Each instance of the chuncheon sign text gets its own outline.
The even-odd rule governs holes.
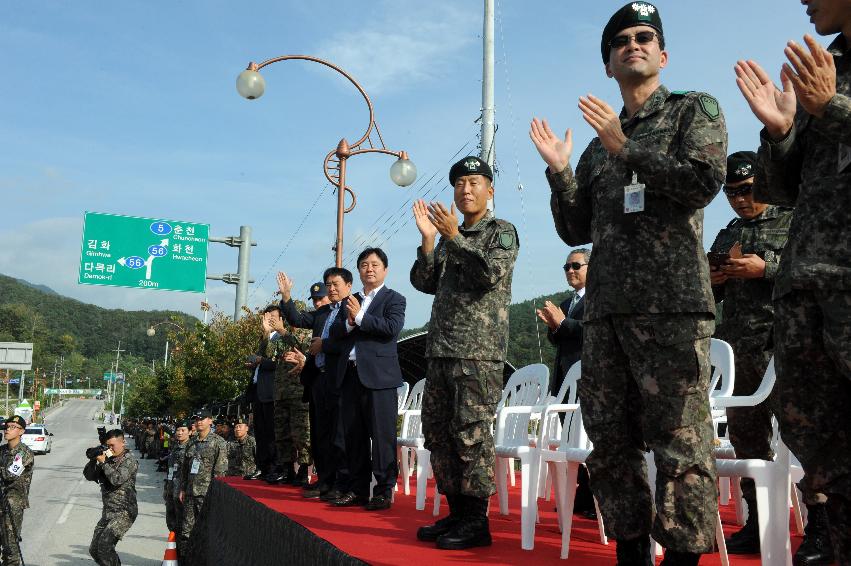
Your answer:
[[[209,225],[160,219],[133,217],[90,212],[85,215],[78,283],[83,284],[181,291],[204,292],[206,283],[206,268]]]

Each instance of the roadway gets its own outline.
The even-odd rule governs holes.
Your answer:
[[[85,449],[99,444],[96,429],[101,423],[92,419],[102,408],[103,401],[68,399],[63,406],[52,409],[45,418],[47,429],[54,434],[51,454],[36,456],[34,473],[29,496],[30,508],[25,511],[22,532],[22,551],[26,566],[63,566],[94,563],[87,552],[94,527],[101,515],[101,498],[98,484],[83,479],[82,470],[86,462]],[[116,548],[123,564],[135,566],[161,566],[168,533],[165,523],[165,510],[162,498],[162,481],[165,475],[155,471],[154,460],[141,460],[136,484],[140,515]],[[128,439],[128,449],[133,449],[133,439]],[[138,458],[138,452],[133,450],[133,456]]]

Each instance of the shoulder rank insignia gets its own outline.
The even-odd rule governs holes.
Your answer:
[[[703,112],[711,121],[715,121],[720,115],[720,109],[717,100],[713,97],[707,94],[702,94],[698,96],[698,100],[700,107]]]

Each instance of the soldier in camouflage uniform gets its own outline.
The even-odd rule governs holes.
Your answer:
[[[0,533],[0,557],[3,565],[18,565],[22,562],[19,550],[19,543],[24,509],[29,507],[28,496],[34,464],[34,453],[20,440],[26,428],[26,421],[21,417],[16,415],[5,419],[6,427],[4,434],[7,443],[0,447],[0,477],[5,498],[8,503],[8,511],[4,508],[0,509],[2,535]]]
[[[293,332],[285,327],[280,311],[277,316],[271,318],[272,330],[277,333],[272,343],[274,352],[272,357],[277,361],[275,372],[275,404],[274,415],[276,450],[276,467],[280,472],[275,479],[276,483],[303,485],[307,480],[309,467],[311,463],[309,415],[309,405],[303,401],[304,389],[298,378],[301,366],[285,361],[285,356],[294,350],[307,351],[306,347]],[[298,473],[294,468],[294,462],[298,464]]]
[[[116,544],[128,531],[136,519],[138,511],[135,485],[139,464],[126,447],[124,433],[119,429],[114,429],[106,433],[106,444],[113,453],[108,458],[106,453],[88,461],[84,469],[84,475],[87,480],[99,483],[101,491],[103,507],[102,516],[95,528],[89,550],[91,556],[99,566],[119,566],[121,562],[115,548]]]
[[[167,463],[167,475],[164,483],[163,498],[165,502],[167,526],[170,532],[178,533],[182,522],[183,506],[179,498],[181,487],[181,468],[184,458],[184,453],[189,440],[189,421],[183,420],[176,424],[174,436]]]
[[[254,438],[248,434],[248,419],[243,416],[238,416],[234,428],[234,440],[228,442],[228,469],[226,475],[231,476],[245,477],[254,473],[256,469],[256,463],[255,459],[257,446]]]
[[[491,429],[502,389],[508,337],[508,306],[510,302],[513,270],[519,247],[516,229],[511,223],[494,217],[487,207],[487,201],[493,197],[493,174],[488,164],[475,157],[466,157],[452,166],[449,177],[454,189],[454,203],[449,210],[440,203],[425,204],[422,200],[415,202],[413,210],[423,240],[410,274],[411,284],[420,291],[435,295],[430,321],[426,353],[428,360],[427,381],[422,407],[423,432],[438,488],[447,498],[451,513],[434,525],[420,528],[417,535],[420,540],[436,541],[439,548],[458,549],[491,544],[487,512],[488,499],[495,491],[494,474],[495,454]],[[464,219],[459,226],[455,210],[456,204]],[[438,232],[442,236],[435,247],[435,239]]]
[[[717,236],[710,250],[710,264],[712,288],[716,302],[722,302],[722,322],[716,331],[716,337],[730,343],[735,355],[735,395],[750,395],[759,387],[773,352],[771,337],[774,313],[771,297],[782,251],[785,246],[792,217],[792,209],[757,203],[752,196],[756,159],[756,152],[742,151],[728,156],[726,181],[723,190],[731,206],[738,215]],[[772,460],[774,455],[770,445],[772,434],[771,419],[775,409],[767,399],[757,407],[727,408],[727,420],[729,437],[738,457]],[[727,551],[732,554],[747,554],[760,552],[755,488],[752,478],[741,478],[742,496],[749,506],[746,526],[727,540]],[[714,253],[731,255],[730,260],[720,256],[715,259]]]
[[[608,534],[617,541],[618,560],[625,564],[649,564],[649,533],[667,549],[664,564],[697,564],[701,553],[712,552],[717,508],[716,470],[712,446],[714,436],[708,398],[710,376],[709,349],[715,314],[707,258],[702,245],[703,209],[716,196],[725,177],[727,136],[725,121],[715,98],[700,92],[671,92],[660,83],[659,72],[667,63],[661,19],[654,5],[635,1],[615,12],[603,31],[601,50],[606,72],[618,82],[625,103],[620,115],[593,94],[578,100],[584,118],[598,133],[580,158],[575,174],[569,164],[573,142],[569,129],[564,140],[554,134],[545,121],[533,120],[530,135],[548,167],[552,211],[558,235],[569,245],[594,244],[586,286],[582,378],[578,386],[586,429],[595,446],[586,463]],[[655,514],[647,477],[645,452],[652,449],[656,465]]]
[[[181,488],[180,497],[184,506],[184,515],[177,546],[182,562],[191,565],[206,565],[204,522],[205,505],[214,478],[224,476],[228,466],[228,450],[226,442],[211,430],[212,424],[212,413],[207,409],[203,409],[198,413],[196,422],[197,434],[187,445],[181,470]]]
[[[840,564],[851,564],[851,410],[851,293],[851,97],[851,8],[846,1],[824,0],[816,6],[805,0],[806,9],[819,35],[839,34],[826,50],[808,35],[803,44],[788,42],[785,52],[789,61],[782,70],[782,91],[777,89],[765,71],[756,62],[741,62],[736,66],[737,83],[755,115],[763,123],[754,196],[763,202],[796,207],[787,244],[775,280],[775,355],[782,438],[802,464],[806,475],[801,487],[808,506],[825,501],[833,549]],[[796,553],[795,563],[829,563],[829,549],[812,547]]]

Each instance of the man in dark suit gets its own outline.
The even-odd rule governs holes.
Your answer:
[[[564,266],[565,275],[568,283],[574,290],[573,296],[563,301],[558,308],[551,301],[546,301],[544,308],[537,311],[538,315],[548,326],[548,340],[557,348],[551,383],[551,395],[557,396],[568,371],[573,364],[580,360],[583,337],[583,319],[585,302],[584,298],[588,263],[592,252],[586,248],[579,248],[570,252]],[[574,512],[593,519],[596,515],[587,469],[581,465],[578,476],[578,485],[574,505]]]
[[[349,296],[330,330],[330,338],[322,349],[339,352],[336,380],[341,392],[341,413],[350,478],[350,491],[331,504],[340,507],[366,504],[366,510],[381,510],[390,508],[392,491],[397,479],[396,442],[397,389],[403,381],[397,353],[397,339],[404,325],[406,297],[384,286],[388,264],[387,255],[380,248],[367,248],[358,256],[357,265],[363,288],[361,293]],[[377,484],[370,499],[370,474],[375,476]]]
[[[275,457],[274,418],[274,396],[276,363],[269,353],[269,342],[273,335],[271,328],[270,317],[280,317],[280,312],[277,305],[271,305],[265,308],[262,317],[262,335],[256,354],[249,356],[246,365],[252,372],[252,377],[247,390],[247,398],[251,402],[254,422],[254,432],[257,445],[257,472],[253,475],[268,477],[272,475]]]
[[[318,485],[313,485],[304,492],[305,497],[331,501],[337,499],[350,489],[345,454],[345,442],[340,422],[340,392],[335,380],[338,354],[322,352],[322,345],[329,335],[331,325],[338,315],[341,302],[349,296],[353,279],[351,272],[345,269],[333,267],[326,270],[323,276],[324,284],[314,284],[311,288],[315,311],[299,311],[290,297],[294,282],[284,273],[278,273],[278,286],[282,298],[280,308],[287,322],[297,328],[312,328],[313,337],[311,347],[301,374],[305,389],[309,388],[314,408],[314,419],[311,423],[314,464],[319,477]],[[326,296],[321,298],[323,289]]]

